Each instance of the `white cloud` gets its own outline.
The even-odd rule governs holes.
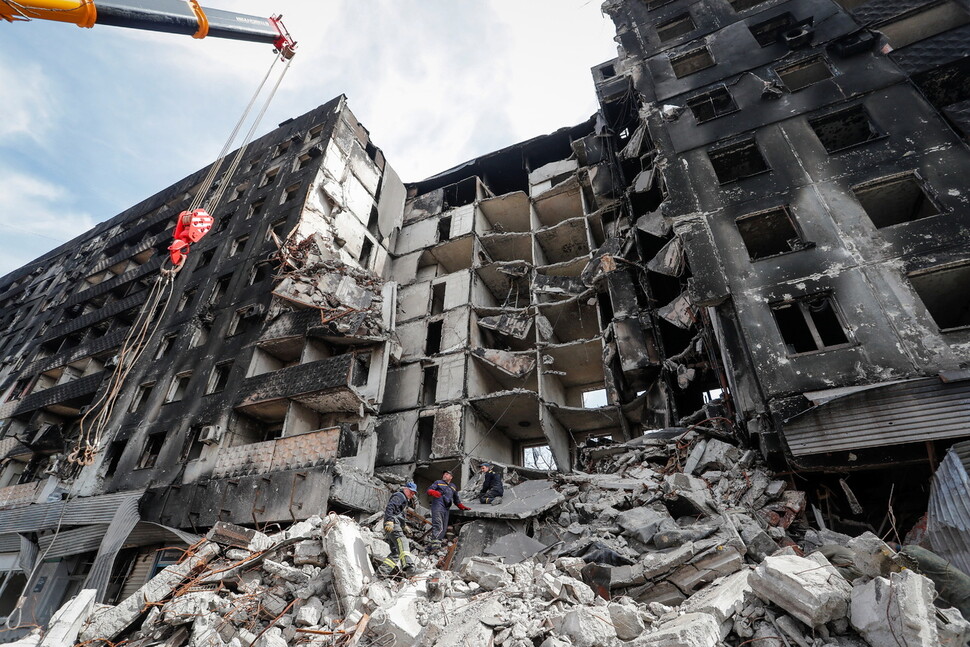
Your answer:
[[[4,88],[3,117],[0,121],[0,142],[19,136],[25,136],[38,142],[43,140],[51,119],[49,107],[52,102],[52,93],[49,81],[39,65],[28,63],[19,63],[15,66],[8,60],[0,57],[0,88]]]
[[[97,222],[89,215],[72,208],[70,193],[63,188],[44,180],[7,169],[0,169],[5,185],[0,195],[0,229],[15,234],[26,234],[42,237],[51,241],[63,243],[93,227]]]

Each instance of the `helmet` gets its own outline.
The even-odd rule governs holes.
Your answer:
[[[486,462],[488,461],[480,463],[480,467],[492,468],[491,467],[493,466],[491,462]]]
[[[409,489],[414,492],[417,492],[417,488],[416,484],[412,481],[408,481],[402,486],[406,489]]]

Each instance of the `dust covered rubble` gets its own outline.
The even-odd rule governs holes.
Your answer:
[[[434,646],[583,647],[712,647],[750,645],[768,647],[961,646],[970,639],[970,624],[938,595],[936,583],[913,569],[913,556],[896,552],[870,533],[854,538],[809,528],[804,513],[806,497],[772,476],[752,452],[691,432],[667,439],[643,437],[624,444],[583,450],[583,471],[554,475],[554,482],[566,501],[519,525],[505,524],[504,536],[528,534],[536,553],[504,562],[502,557],[473,554],[445,569],[448,552],[427,556],[417,540],[411,543],[419,572],[411,577],[378,578],[375,567],[389,553],[380,533],[380,514],[359,521],[345,516],[314,517],[271,535],[221,523],[176,566],[169,567],[116,607],[75,604],[76,613],[65,611],[47,631],[89,645],[110,645],[125,639],[127,647],[257,647],[378,644]],[[465,517],[455,525],[502,524],[502,520]],[[417,538],[426,531],[419,514],[412,530]],[[22,644],[41,645],[39,631]]]

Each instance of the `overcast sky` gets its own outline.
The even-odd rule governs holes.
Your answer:
[[[210,0],[203,5],[257,15],[281,13],[301,48],[257,134],[263,134],[288,117],[299,115],[344,92],[350,106],[405,181],[419,180],[474,157],[587,119],[597,108],[589,68],[616,56],[612,23],[600,14],[600,0]],[[38,22],[0,25],[0,114],[0,275],[7,273],[209,163],[215,157],[273,58],[269,46],[100,27],[88,30],[65,24]]]

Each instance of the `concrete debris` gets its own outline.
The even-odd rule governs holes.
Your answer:
[[[282,647],[289,644],[390,644],[441,647],[456,645],[698,647],[750,644],[786,647],[964,646],[970,638],[970,624],[961,613],[957,593],[950,592],[952,609],[939,598],[931,556],[911,546],[898,553],[871,532],[855,537],[809,528],[804,495],[776,479],[763,464],[728,441],[681,429],[670,433],[581,449],[584,471],[531,480],[510,472],[505,504],[475,507],[455,515],[444,546],[426,543],[426,512],[421,508],[405,522],[416,573],[378,578],[375,569],[388,554],[380,514],[314,516],[271,534],[220,523],[178,565],[167,568],[118,606],[95,606],[88,590],[61,610],[50,628],[27,636],[23,645],[73,644],[77,641],[171,647]]]
[[[855,587],[851,594],[851,623],[871,645],[890,645],[895,643],[915,647],[927,647],[939,645],[938,633],[935,618],[934,600],[936,593],[933,583],[927,578],[911,571],[890,574],[889,578],[878,577],[863,585]]]
[[[822,555],[814,554],[809,558],[803,558],[796,555],[780,555],[768,557],[754,572],[751,581],[754,591],[762,600],[776,604],[809,626],[817,627],[846,616],[852,587],[839,572]]]

